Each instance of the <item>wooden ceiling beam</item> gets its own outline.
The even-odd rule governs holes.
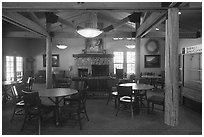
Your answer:
[[[153,27],[156,25],[158,25],[158,23],[160,23],[166,19],[166,12],[155,12],[151,14],[140,26],[137,31],[137,33],[136,37],[140,37],[145,35],[143,34],[147,34],[152,28]]]
[[[45,38],[43,36],[37,35],[34,33],[33,33],[26,31],[11,31],[13,32],[9,32],[5,35],[3,35],[3,37],[7,37],[22,38]]]
[[[39,21],[41,20],[36,16],[34,12],[29,12],[29,14],[33,21],[39,25],[40,27],[46,31],[45,25],[41,24],[43,23]]]
[[[74,24],[60,17],[58,17],[58,22],[59,22],[75,30],[77,29],[77,26]]]
[[[117,32],[113,32],[103,33],[96,38],[109,38],[118,37],[127,38],[131,38],[133,34],[131,33],[133,32],[124,32],[121,31]],[[85,38],[76,33],[73,35],[73,33],[69,32],[55,32],[55,33],[54,37],[57,38]]]
[[[56,18],[56,21],[69,27],[74,30],[82,28],[81,26],[78,26],[73,23],[66,20],[58,16],[51,12],[51,13],[48,14],[47,17],[51,18],[49,19]],[[51,27],[51,31],[53,28],[53,31],[56,27],[55,25],[52,29]]]
[[[200,37],[198,33],[196,32],[179,32],[179,38],[182,39],[187,38],[185,39],[192,38],[192,39],[195,38],[199,38]],[[144,38],[165,38],[165,32],[160,32],[162,31],[158,32],[160,31],[152,31],[146,35],[145,36]]]
[[[14,11],[24,11],[31,12],[29,11],[42,12],[50,12],[63,11],[72,10],[76,11],[85,10],[94,10],[98,11],[101,10],[120,11],[134,11],[138,9],[139,11],[150,10],[160,10],[165,9],[166,11],[166,8],[162,8],[160,2],[130,2],[132,3],[126,2],[123,3],[119,2],[86,2],[82,5],[78,5],[77,2],[3,2],[2,4],[2,8],[3,10]]]
[[[23,16],[18,13],[14,12],[2,12],[2,19],[13,24],[29,31],[43,36],[47,36],[48,35],[47,31],[46,31],[39,26],[39,25],[27,18]]]
[[[140,22],[141,12],[133,12],[133,13],[122,19],[112,25],[110,25],[104,28],[103,29],[104,32],[108,32],[126,23],[129,21],[134,22]]]

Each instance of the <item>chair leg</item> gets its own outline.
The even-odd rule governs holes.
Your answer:
[[[133,114],[134,116],[133,111],[133,105],[131,103],[131,109],[130,107],[131,111],[131,116],[133,120]]]
[[[41,117],[39,115],[38,122],[39,125],[38,126],[38,133],[40,136],[41,132]]]
[[[114,97],[115,103],[115,107],[116,109],[118,104],[117,101],[117,97]]]
[[[149,113],[149,101],[147,101],[147,113]]]
[[[89,122],[89,118],[87,114],[86,107],[84,104],[84,112],[87,119]]]
[[[27,116],[27,115],[26,113],[24,119],[21,129],[22,132],[23,130],[26,122]]]
[[[66,102],[64,98],[63,103],[63,105],[65,105],[65,101]]]
[[[118,101],[117,108],[116,116],[117,116],[119,111],[120,105],[120,101]]]
[[[80,131],[82,128],[81,119],[80,115],[80,111],[77,112],[77,113],[79,125],[80,127]]]
[[[10,121],[11,123],[13,119],[16,111],[16,105],[13,111],[12,117],[11,117]]]
[[[152,101],[152,112],[154,108],[154,103]]]
[[[109,92],[107,103],[106,102],[107,106],[111,98],[111,94]]]

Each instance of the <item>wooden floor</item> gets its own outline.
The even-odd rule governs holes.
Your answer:
[[[54,124],[52,119],[43,122],[42,125],[41,134],[46,135],[196,135],[202,133],[202,115],[186,107],[182,106],[179,107],[179,122],[178,126],[174,127],[169,126],[164,123],[164,112],[156,109],[153,113],[147,114],[147,110],[143,109],[139,114],[134,114],[134,119],[131,119],[130,113],[125,112],[121,111],[116,118],[115,114],[116,110],[114,106],[114,102],[110,102],[110,104],[106,105],[106,98],[99,99],[87,99],[87,111],[90,121],[88,121],[85,119],[82,120],[82,125],[83,129],[81,130],[79,129],[79,125],[73,121],[65,119],[63,121],[63,127],[56,127]],[[36,121],[32,120],[31,124],[27,125],[24,131],[22,133],[20,130],[22,124],[23,116],[15,117],[11,124],[10,120],[12,112],[12,104],[8,102],[2,106],[2,135],[20,135],[18,134],[26,135],[34,135],[38,134],[37,129]],[[43,88],[39,86],[34,88]],[[50,101],[42,99],[46,102]]]

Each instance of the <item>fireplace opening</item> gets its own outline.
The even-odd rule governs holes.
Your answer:
[[[88,75],[88,69],[86,68],[82,68],[78,69],[78,76],[81,77],[87,77]]]
[[[92,65],[92,76],[108,76],[109,74],[109,65]]]

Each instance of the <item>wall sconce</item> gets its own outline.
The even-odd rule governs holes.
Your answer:
[[[61,44],[57,44],[56,47],[60,49],[66,49],[67,47],[67,45]]]
[[[134,49],[135,47],[135,45],[131,44],[133,45],[126,45],[126,47],[130,49]]]

